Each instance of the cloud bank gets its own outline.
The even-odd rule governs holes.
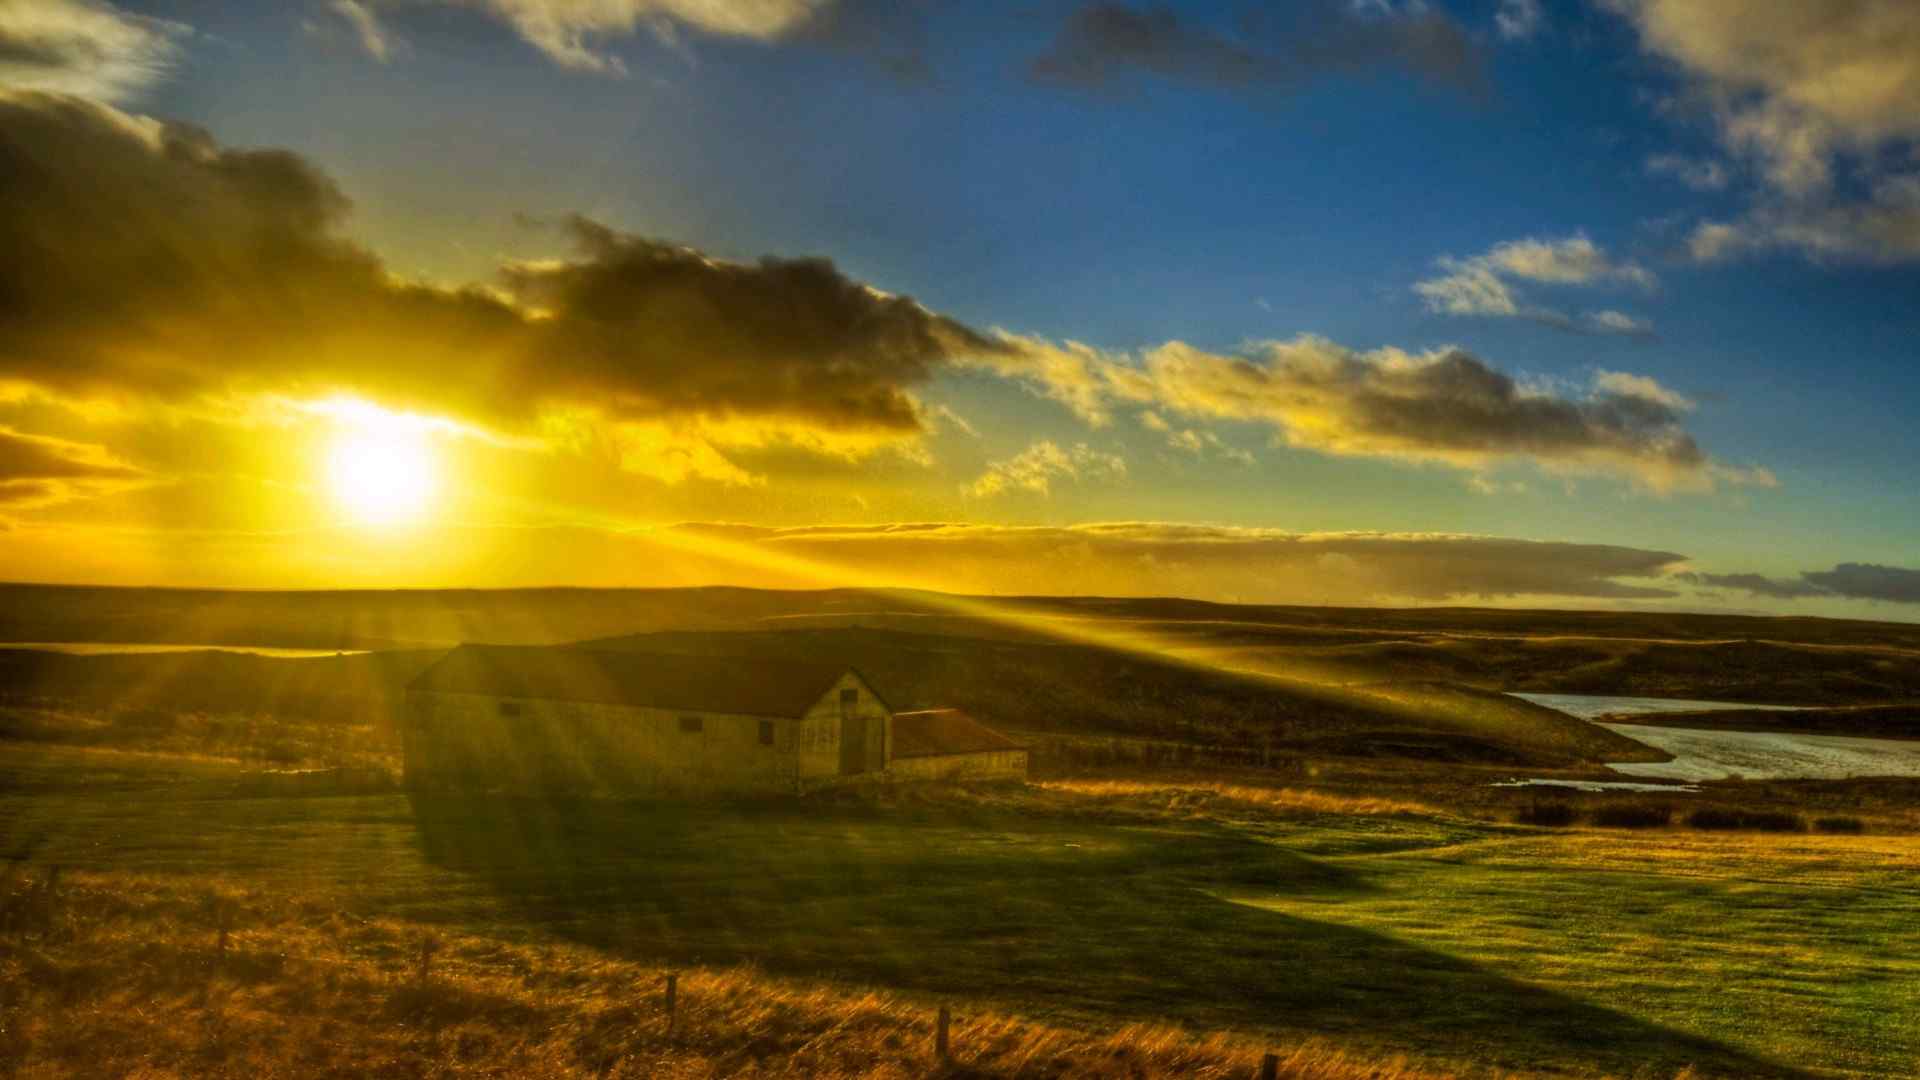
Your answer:
[[[965,591],[1001,593],[1207,596],[1251,602],[1348,603],[1542,597],[1615,600],[1664,599],[1678,594],[1656,583],[1635,583],[1660,577],[1683,558],[1667,551],[1447,534],[1319,533],[1164,522],[1120,522],[1058,527],[1028,527],[943,523],[777,528],[730,524],[689,523],[672,527],[682,535],[766,550],[831,567],[858,568],[860,579]],[[942,580],[930,583],[922,575],[935,566]]]
[[[1852,562],[1838,564],[1831,570],[1802,572],[1797,579],[1779,579],[1753,573],[1717,574],[1682,572],[1675,575],[1677,580],[1703,587],[1740,591],[1754,596],[1774,599],[1839,598],[1896,603],[1920,603],[1920,570]]]

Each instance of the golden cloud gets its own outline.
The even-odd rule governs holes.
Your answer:
[[[1691,402],[1647,376],[1602,372],[1585,396],[1571,397],[1523,384],[1459,348],[1412,353],[1390,347],[1363,353],[1314,336],[1260,344],[1237,356],[1212,353],[1178,341],[1149,350],[1140,359],[1103,355],[1084,346],[1002,334],[1013,350],[975,361],[1011,377],[1022,378],[1091,419],[1104,418],[1115,405],[1132,404],[1151,410],[1162,425],[1166,414],[1268,425],[1286,445],[1323,453],[1438,464],[1477,472],[1521,461],[1555,472],[1620,474],[1653,491],[1710,490],[1717,482],[1774,486],[1766,470],[1736,468],[1713,461],[1683,427]]]

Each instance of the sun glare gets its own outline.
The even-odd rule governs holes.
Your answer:
[[[426,511],[438,487],[434,448],[425,426],[402,416],[378,411],[372,414],[362,412],[336,434],[328,452],[328,483],[334,502],[354,523],[372,526],[392,526],[418,520]]]

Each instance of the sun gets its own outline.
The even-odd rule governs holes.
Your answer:
[[[415,522],[425,514],[438,487],[435,453],[429,434],[421,425],[407,423],[405,417],[389,414],[362,417],[336,434],[328,450],[327,479],[333,501],[354,523],[369,526],[391,526]]]

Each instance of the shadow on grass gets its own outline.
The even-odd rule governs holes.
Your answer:
[[[598,948],[689,963],[753,963],[771,972],[989,1000],[1035,1017],[1071,1021],[1162,1020],[1299,1037],[1328,1036],[1357,1049],[1408,1053],[1512,1069],[1668,1075],[1690,1064],[1708,1076],[1802,1076],[1714,1041],[1641,1021],[1390,936],[1230,903],[1217,893],[1358,894],[1367,887],[1347,870],[1269,845],[1202,829],[1123,828],[1008,814],[886,814],[794,804],[729,809],[599,802],[414,797],[426,860],[480,880],[530,923]]]

